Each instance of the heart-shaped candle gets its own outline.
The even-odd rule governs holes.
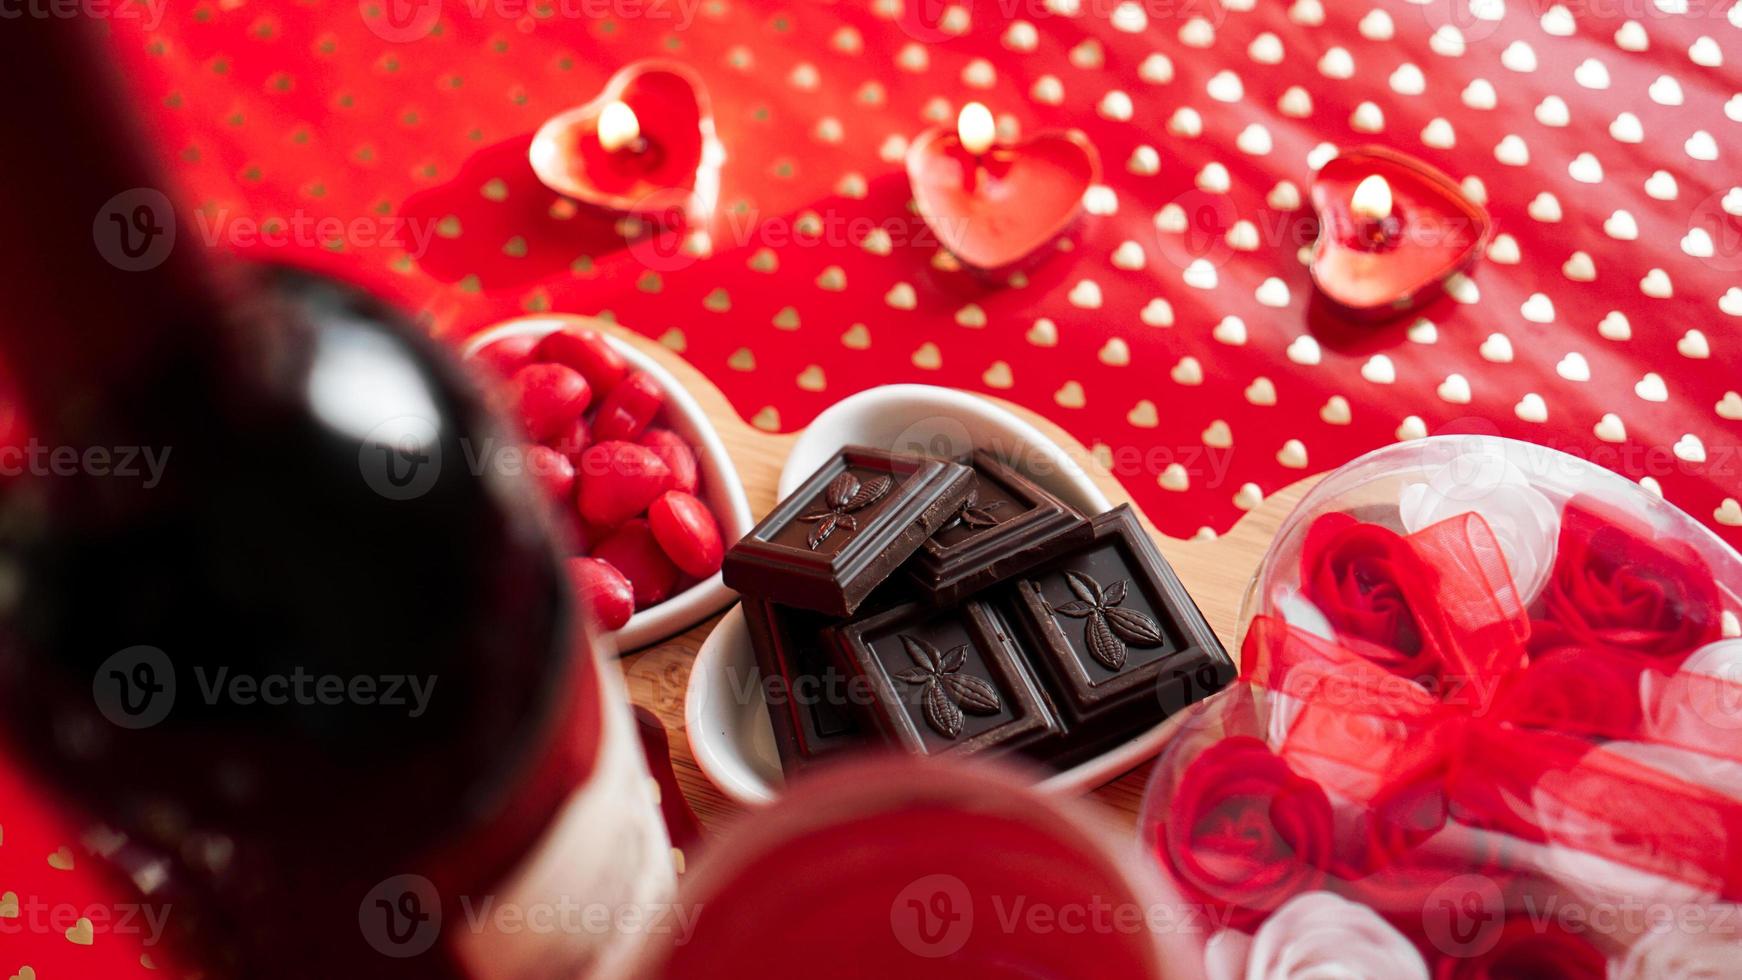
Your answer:
[[[1100,178],[1100,163],[1094,148],[1077,133],[1042,133],[1016,144],[1000,145],[993,142],[991,115],[976,102],[964,108],[956,133],[934,128],[922,133],[907,150],[906,165],[917,209],[943,246],[964,265],[990,274],[1016,269],[1066,231],[1081,213],[1084,193]]]
[[[705,87],[698,76],[685,65],[666,61],[638,61],[614,73],[597,99],[550,117],[535,134],[529,153],[531,166],[543,184],[560,194],[612,211],[652,217],[676,212],[693,219],[712,213],[718,195],[719,169],[726,155],[717,137]]]
[[[1488,240],[1493,226],[1486,209],[1468,197],[1453,179],[1423,161],[1380,147],[1362,147],[1345,151],[1322,168],[1311,195],[1319,223],[1319,235],[1314,247],[1311,274],[1323,297],[1342,314],[1367,322],[1403,315],[1437,298],[1452,275],[1470,267]]]

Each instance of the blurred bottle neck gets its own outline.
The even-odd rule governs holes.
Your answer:
[[[0,35],[0,91],[8,93],[6,138],[0,141],[0,211],[12,222],[0,242],[0,359],[7,364],[33,429],[46,440],[96,442],[131,427],[125,417],[129,400],[193,346],[219,339],[222,302],[197,242],[175,213],[176,194],[125,102],[127,90],[98,23],[85,19],[26,17],[10,20]]]

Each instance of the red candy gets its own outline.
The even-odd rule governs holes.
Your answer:
[[[601,441],[590,445],[582,452],[578,475],[579,482],[578,505],[582,518],[590,525],[612,527],[640,514],[662,493],[671,488],[672,472],[652,449],[634,443],[619,441]]]
[[[630,440],[638,437],[664,405],[664,394],[656,381],[646,372],[638,371],[630,375],[614,388],[600,406],[594,420],[595,436],[602,440]]]
[[[499,339],[479,349],[471,355],[471,359],[492,369],[498,377],[505,379],[511,377],[515,372],[531,363],[534,351],[541,341],[539,337],[531,335],[518,335]]]
[[[649,506],[647,520],[653,535],[662,550],[679,569],[696,578],[704,578],[720,570],[724,550],[718,525],[707,505],[689,493],[672,491],[663,494]]]
[[[547,446],[535,445],[526,449],[524,457],[524,466],[527,473],[542,485],[553,498],[566,503],[573,495],[575,483],[575,469],[569,458],[562,453]]]
[[[626,522],[594,549],[593,557],[616,568],[630,581],[637,610],[662,602],[670,595],[678,579],[679,571],[661,549],[647,521],[639,518]]]
[[[629,365],[622,355],[603,335],[591,329],[570,327],[546,336],[537,345],[534,356],[539,360],[566,365],[583,375],[593,390],[602,398],[609,394],[630,372]]]
[[[563,522],[564,549],[580,553],[565,563],[577,604],[604,630],[618,630],[640,609],[666,600],[681,581],[708,577],[720,569],[724,548],[717,520],[698,496],[699,468],[694,448],[681,435],[654,423],[665,407],[665,392],[649,373],[635,370],[607,337],[592,329],[573,327],[541,337],[524,335],[501,338],[477,350],[470,359],[507,380],[505,388],[492,388],[492,400],[506,400],[505,410],[517,414],[529,442],[524,451],[524,471],[557,501],[571,501],[577,518]]]
[[[578,465],[581,453],[591,442],[589,427],[584,417],[577,416],[567,429],[557,435],[544,440],[544,445],[569,458],[571,462]]]
[[[672,472],[673,478],[673,489],[688,493],[695,493],[699,480],[697,463],[693,450],[683,438],[669,429],[654,427],[646,430],[638,441],[658,454]]]
[[[590,615],[597,626],[606,631],[619,629],[630,619],[635,607],[635,598],[630,582],[616,567],[604,561],[589,557],[567,559],[566,569],[573,592],[580,608]]]
[[[522,425],[528,435],[538,441],[565,431],[586,409],[591,399],[591,391],[585,378],[577,371],[559,364],[533,364],[516,371],[510,380]]]

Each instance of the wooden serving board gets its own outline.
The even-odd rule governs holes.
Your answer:
[[[1182,540],[1158,534],[1145,514],[1142,521],[1231,653],[1240,605],[1249,580],[1283,519],[1317,478],[1303,480],[1271,496],[1225,534],[1212,541]],[[671,734],[672,760],[680,787],[705,826],[712,829],[744,808],[720,792],[695,765],[685,733],[684,702],[690,668],[698,647],[720,619],[717,615],[683,633],[621,659],[633,701],[657,713]],[[769,433],[745,423],[717,387],[676,353],[645,337],[601,320],[594,325],[655,358],[686,387],[713,423],[742,480],[753,516],[758,520],[774,507],[779,472],[797,435]],[[983,396],[1028,422],[1061,445],[1073,458],[1082,460],[1090,476],[1115,505],[1132,501],[1123,486],[1076,440],[1057,425],[1027,409],[999,399]],[[1149,767],[1141,765],[1090,794],[1110,809],[1110,816],[1121,825],[1134,826]]]

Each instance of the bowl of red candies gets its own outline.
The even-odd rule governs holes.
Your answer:
[[[543,315],[509,320],[486,329],[466,342],[461,353],[494,386],[502,411],[517,424],[516,443],[487,453],[504,468],[518,468],[545,490],[565,538],[567,570],[579,604],[625,653],[675,634],[729,605],[737,597],[722,584],[719,572],[726,542],[737,540],[754,525],[743,487],[713,426],[690,394],[654,359],[578,317]]]

